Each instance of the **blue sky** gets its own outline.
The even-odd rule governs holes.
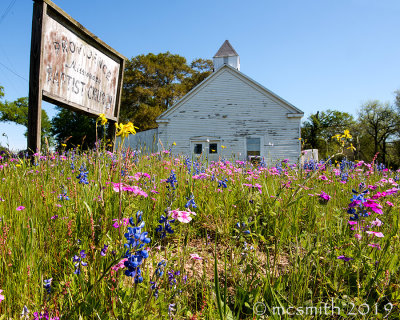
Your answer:
[[[400,1],[396,0],[312,0],[280,0],[214,1],[168,0],[139,1],[123,0],[110,1],[54,0],[56,4],[98,37],[129,59],[139,54],[169,52],[184,56],[189,62],[196,58],[211,58],[227,38],[240,56],[241,71],[305,112],[305,117],[318,110],[335,109],[356,114],[361,105],[371,99],[394,102],[394,90],[400,89],[400,18]],[[5,98],[10,101],[28,94],[30,41],[33,0],[0,0],[0,83],[5,89]],[[25,127],[0,122],[0,144],[7,145],[7,139],[2,134],[7,134],[11,149],[26,148]],[[44,108],[52,118],[55,114],[54,107],[44,102]]]

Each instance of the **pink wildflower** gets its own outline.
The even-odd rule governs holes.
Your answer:
[[[382,206],[378,203],[377,203],[370,199],[367,200],[367,201],[362,204],[366,207],[372,208],[371,209],[371,210],[378,214],[383,214],[382,209],[381,211]]]
[[[387,195],[391,195],[396,193],[400,190],[396,188],[392,188],[390,189],[389,189],[385,191]]]
[[[126,258],[125,258],[121,260],[120,259],[119,263],[111,267],[111,269],[116,270],[114,271],[118,271],[120,269],[125,267],[125,263],[124,265],[125,261],[129,260]]]
[[[374,227],[375,226],[380,227],[382,225],[382,221],[377,218],[371,223]]]
[[[198,254],[194,253],[195,254],[190,254],[190,257],[195,260],[201,260],[204,258],[201,258]]]
[[[137,186],[131,186],[118,183],[113,183],[113,189],[115,192],[126,191],[131,192],[137,195],[140,195],[146,197],[149,195]]]
[[[174,209],[176,210],[169,211],[170,216],[174,219],[176,219],[181,222],[184,223],[189,223],[192,219],[193,218],[189,215],[196,215],[196,213],[189,210],[187,211],[179,211],[179,209]]]
[[[370,231],[366,231],[367,234],[372,234],[377,237],[380,238],[384,237],[383,233],[381,232]]]
[[[359,234],[355,234],[355,238],[359,240],[363,237]]]
[[[4,290],[0,289],[0,302],[4,300],[5,300],[5,296],[1,294],[3,291]]]
[[[24,206],[20,206],[16,208],[17,211],[21,211],[25,209],[25,207]]]
[[[381,250],[381,246],[379,244],[375,244],[371,243],[373,244],[369,244],[367,245],[374,248],[378,248],[376,249]]]
[[[326,204],[331,198],[332,197],[328,195],[328,194],[323,191],[320,192],[322,193],[318,195],[319,197],[319,202],[322,204]]]
[[[395,205],[389,201],[386,201],[386,204],[391,207],[392,207]]]
[[[351,225],[355,225],[358,223],[355,221],[348,221],[348,224]]]

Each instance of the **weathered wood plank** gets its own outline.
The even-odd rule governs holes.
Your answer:
[[[42,42],[43,20],[46,12],[47,4],[40,1],[35,1],[33,7],[32,29],[31,40],[30,63],[29,88],[29,98],[28,121],[28,138],[27,145],[28,151],[30,154],[40,151],[41,137],[41,114],[42,92],[42,82],[40,77],[41,71],[41,57],[43,49]]]

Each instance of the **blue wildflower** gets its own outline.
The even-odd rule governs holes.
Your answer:
[[[227,188],[227,184],[225,183],[229,180],[227,179],[223,179],[225,180],[219,180],[218,183],[218,187],[222,187],[221,186],[224,188]]]
[[[58,195],[58,199],[62,201],[62,200],[66,200],[69,201],[70,199],[68,195],[67,194],[67,190],[63,188],[63,192],[62,193]]]
[[[51,288],[52,278],[48,278],[50,279],[45,279],[44,282],[44,287],[46,290],[48,295],[49,294],[51,293]]]
[[[89,183],[87,179],[88,172],[84,164],[82,164],[79,170],[80,172],[78,176],[75,178],[80,179],[79,183],[82,184],[87,184]]]
[[[174,232],[170,224],[175,222],[175,219],[168,220],[168,218],[167,213],[164,217],[164,215],[161,215],[159,222],[160,223],[155,230],[158,233],[160,233],[160,238],[162,239],[166,237],[168,232],[170,234],[174,233]]]
[[[150,281],[150,284],[152,284],[151,289],[153,291],[153,295],[157,300],[158,296],[158,292],[159,294],[158,287],[158,286],[156,282],[152,281]]]
[[[173,170],[171,170],[171,172],[170,177],[165,181],[170,185],[167,185],[167,188],[171,187],[174,191],[176,189],[177,181],[176,176]]]
[[[197,206],[194,199],[194,195],[192,194],[191,196],[186,198],[188,200],[186,204],[185,203],[185,208],[194,207],[192,208],[197,208]]]
[[[246,223],[242,222],[238,222],[236,225],[236,227],[240,233],[242,233],[246,235],[250,234],[251,232],[247,227]]]
[[[101,253],[99,253],[103,256],[105,256],[107,252],[108,248],[108,245],[103,245],[105,246],[101,249]]]
[[[163,276],[164,272],[164,268],[166,267],[166,262],[165,260],[161,260],[163,261],[159,262],[156,270],[155,273],[158,278]]]
[[[74,273],[78,275],[81,273],[81,266],[87,266],[87,263],[82,260],[85,259],[87,255],[86,256],[85,250],[81,250],[79,256],[77,255],[76,254],[73,258],[73,262],[76,262],[74,266],[75,266],[75,271]]]
[[[125,271],[125,275],[134,278],[135,283],[139,283],[143,282],[143,278],[141,275],[141,271],[140,266],[143,262],[144,259],[148,258],[149,255],[147,250],[145,249],[145,245],[151,242],[151,240],[148,236],[148,232],[141,232],[145,225],[144,221],[142,221],[142,212],[138,211],[136,215],[136,225],[134,222],[132,217],[128,220],[133,227],[128,227],[128,232],[124,234],[124,235],[128,242],[124,246],[128,249],[124,257],[128,259],[123,263],[127,269]]]

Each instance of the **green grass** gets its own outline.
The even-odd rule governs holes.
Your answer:
[[[34,166],[27,160],[5,155],[0,160],[0,224],[0,288],[5,298],[0,304],[0,319],[19,318],[24,306],[29,309],[28,319],[35,319],[34,312],[48,312],[49,318],[82,319],[278,319],[286,318],[323,319],[349,318],[392,319],[400,318],[399,225],[399,201],[397,192],[372,200],[382,206],[382,215],[372,211],[370,207],[356,207],[359,213],[365,209],[372,214],[358,219],[359,231],[350,229],[348,207],[353,196],[369,187],[365,200],[394,187],[399,176],[397,172],[377,170],[376,166],[362,163],[357,166],[344,161],[339,165],[320,165],[319,169],[309,170],[284,163],[277,163],[275,169],[233,161],[206,164],[186,161],[185,157],[165,152],[151,155],[142,155],[126,150],[114,154],[104,151],[83,152],[76,150],[65,153],[36,157]],[[139,210],[146,225],[139,232],[147,231],[151,242],[146,245],[148,256],[140,265],[143,281],[138,283],[124,274],[125,268],[114,270],[114,266],[124,257],[127,227],[121,219],[135,217]],[[189,211],[184,207],[192,195],[198,208],[190,208],[196,213],[188,223],[177,221],[170,224],[174,232],[161,239],[156,230],[160,217],[173,210]],[[121,183],[140,187],[148,196],[137,195],[128,191],[114,191],[113,184]],[[85,250],[87,266],[80,266],[81,274],[75,274],[74,256],[80,257],[81,250]],[[82,164],[86,167],[88,184],[79,183],[78,174]],[[176,175],[176,190],[167,182],[172,170]],[[52,278],[50,294],[44,287],[44,280]],[[162,275],[156,272],[159,262],[166,262]],[[323,191],[332,197],[326,203],[319,196]],[[340,182],[343,172],[349,175],[346,183]],[[193,260],[189,254],[198,254],[203,260]],[[157,283],[158,297],[154,296],[155,290],[150,281]],[[376,218],[382,221],[382,226],[371,225]],[[384,236],[378,237],[366,231],[382,232]],[[104,245],[109,245],[105,256],[100,255]],[[380,245],[380,249],[368,246],[370,244]],[[348,261],[342,260],[339,256],[353,259]],[[19,205],[26,208],[17,212]]]

